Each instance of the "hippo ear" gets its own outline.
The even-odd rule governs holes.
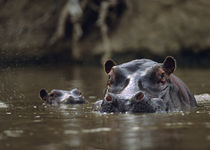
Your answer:
[[[105,63],[105,71],[107,74],[111,71],[112,67],[116,65],[114,61],[110,60],[107,60]]]
[[[176,67],[176,60],[171,56],[167,56],[164,61],[163,64],[163,68],[165,72],[169,75],[174,72],[174,71]]]
[[[48,99],[46,99],[48,95],[47,91],[45,89],[41,89],[40,92],[40,96],[42,100],[46,101]]]

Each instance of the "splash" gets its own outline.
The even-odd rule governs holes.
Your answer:
[[[0,108],[8,108],[8,105],[0,101]]]
[[[195,98],[198,104],[210,103],[210,94],[206,93],[203,94],[195,95]]]

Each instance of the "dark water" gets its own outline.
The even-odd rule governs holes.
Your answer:
[[[89,150],[96,149],[132,150],[147,149],[187,149],[191,150],[196,149],[204,150],[210,149],[210,103],[204,104],[193,112],[187,113],[145,114],[100,114],[92,111],[92,105],[97,99],[101,99],[106,80],[105,74],[102,68],[90,67],[48,66],[37,67],[15,68],[0,69],[0,150],[54,150],[85,149]],[[86,105],[76,105],[48,106],[44,106],[38,96],[40,88],[53,89],[63,89],[65,90],[74,88],[75,87],[79,88],[90,103]],[[177,70],[176,74],[183,79],[195,94],[210,93],[210,70],[194,70]]]

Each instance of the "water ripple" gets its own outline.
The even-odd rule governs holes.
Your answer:
[[[8,105],[0,101],[0,108],[8,108]]]
[[[195,100],[196,98],[197,103],[202,103],[200,104],[205,103],[210,103],[210,94],[206,93],[198,95],[195,95]]]
[[[23,130],[7,130],[3,131],[4,135],[6,135],[8,137],[19,137],[23,134]]]

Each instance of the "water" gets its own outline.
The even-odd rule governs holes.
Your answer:
[[[210,146],[210,103],[206,102],[201,104],[201,106],[193,112],[189,113],[185,113],[181,112],[177,113],[153,114],[102,114],[92,111],[92,106],[95,101],[102,98],[103,92],[107,78],[102,68],[92,67],[73,67],[72,66],[42,66],[18,68],[14,68],[0,69],[0,150],[50,150],[85,149],[89,150],[96,149],[111,149],[115,150],[120,149],[124,150],[155,149],[177,149],[182,150],[204,149],[209,150]],[[55,88],[67,90],[75,87],[79,88],[85,97],[90,102],[86,105],[72,105],[50,106],[43,105],[39,97],[39,89],[44,88],[50,90]],[[210,85],[210,70],[194,70],[177,70],[176,74],[183,79],[195,94],[209,93]]]

